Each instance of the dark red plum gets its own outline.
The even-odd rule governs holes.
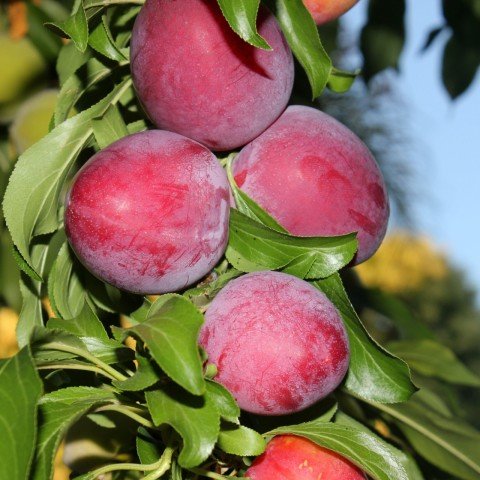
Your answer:
[[[253,462],[251,466],[244,475],[252,480],[367,480],[365,474],[348,460],[337,453],[324,448],[305,438],[291,435],[275,436],[268,444],[265,452]]]
[[[358,232],[359,249],[353,263],[359,264],[372,256],[382,242],[388,223],[389,207],[386,189],[382,175],[370,151],[353,132],[330,116],[316,109],[302,106],[290,106],[274,124],[256,139],[241,150],[234,163],[233,172],[237,185],[269,213],[292,234],[300,236],[332,236]]]
[[[263,7],[259,9],[258,31],[272,47],[271,51],[261,50],[246,43],[230,28],[215,0],[147,0],[137,17],[132,34],[131,47],[131,67],[134,84],[140,100],[150,118],[158,127],[176,132],[196,140],[214,150],[230,150],[246,144],[274,122],[286,106],[292,89],[294,75],[292,54],[284,39],[274,16]]]
[[[69,242],[81,262],[95,275],[102,280],[127,291],[144,294],[156,294],[179,290],[197,281],[209,272],[224,253],[228,236],[229,202],[229,188],[225,173],[213,154],[197,142],[171,132],[153,130],[125,137],[97,153],[80,169],[67,196],[65,215],[65,227]]]
[[[338,311],[324,294],[306,282],[290,275],[277,272],[262,271],[245,275],[228,283],[213,300],[206,313],[205,322],[200,334],[200,343],[209,355],[209,361],[217,365],[218,373],[215,379],[230,390],[243,410],[254,413],[268,415],[288,414],[302,410],[330,394],[341,382],[348,368],[349,360],[349,345],[347,335]]]

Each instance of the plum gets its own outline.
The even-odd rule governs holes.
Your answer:
[[[9,130],[11,141],[17,154],[20,155],[49,132],[50,122],[54,113],[59,91],[55,89],[46,89],[32,96],[21,105],[16,113]]]
[[[303,2],[311,14],[316,24],[320,25],[336,19],[345,13],[356,4],[359,0],[303,0]]]
[[[21,103],[25,100],[34,92],[46,83],[48,65],[37,47],[27,37],[17,40],[12,39],[7,32],[2,31],[0,23],[0,124],[10,122],[13,118]]]
[[[155,294],[179,290],[198,280],[211,270],[223,254],[227,244],[229,211],[229,188],[226,174],[213,154],[197,142],[171,132],[152,130],[124,137],[94,155],[79,171],[67,196],[65,215],[65,227],[69,242],[81,262],[97,277],[117,287],[134,293]]]
[[[216,364],[218,371],[215,379],[230,390],[243,410],[254,413],[268,415],[288,414],[302,410],[331,393],[341,382],[348,368],[349,360],[349,345],[346,331],[338,312],[325,295],[308,283],[293,276],[278,272],[262,271],[245,275],[228,283],[213,300],[206,312],[205,321],[200,333],[199,341],[209,355],[209,362]]]
[[[245,476],[253,480],[367,480],[365,474],[348,460],[336,453],[320,446],[305,438],[292,435],[281,435],[273,438],[268,444],[265,452],[253,462],[252,466],[246,471]]]
[[[282,35],[274,16],[263,7],[258,12],[258,31],[272,47],[271,51],[261,50],[246,43],[231,29],[214,0],[185,0],[179,1],[147,0],[137,18],[132,32],[131,49],[131,67],[134,84],[139,98],[147,114],[158,127],[182,134],[218,151],[234,149],[249,142],[276,120],[286,106],[293,86],[294,71],[292,54]]]
[[[332,236],[358,232],[359,248],[353,263],[358,264],[369,258],[378,248],[386,232],[389,214],[389,207],[386,189],[382,175],[371,153],[361,140],[346,127],[328,115],[316,109],[302,106],[290,106],[274,124],[261,135],[241,150],[233,165],[234,178],[238,186],[268,212],[285,228],[291,233],[298,236]]]

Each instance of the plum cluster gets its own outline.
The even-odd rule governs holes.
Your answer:
[[[329,236],[358,232],[359,249],[353,263],[363,262],[376,251],[385,234],[389,210],[384,180],[369,150],[352,132],[331,117],[315,109],[302,106],[287,106],[293,86],[294,70],[292,54],[273,15],[262,6],[258,16],[258,31],[273,48],[269,52],[247,45],[231,29],[214,0],[147,0],[136,19],[131,42],[131,68],[135,89],[147,115],[159,130],[150,130],[123,138],[95,154],[78,172],[66,197],[65,226],[69,243],[82,263],[97,277],[121,289],[140,294],[157,294],[183,290],[208,274],[224,254],[228,239],[228,224],[232,196],[226,174],[212,151],[227,151],[242,148],[232,164],[235,183],[292,234],[300,236]],[[323,293],[304,281],[287,274],[266,271],[248,274],[228,283],[209,305],[199,340],[218,370],[216,379],[230,390],[243,410],[264,415],[282,415],[302,410],[330,394],[341,382],[349,366],[349,345],[346,331],[337,309]],[[270,442],[266,455],[275,450],[298,440],[294,437]],[[261,472],[266,459],[251,467],[251,478],[268,479]],[[365,478],[351,464],[340,478]],[[320,469],[313,478],[318,478],[325,471]],[[314,448],[302,443],[298,448]]]

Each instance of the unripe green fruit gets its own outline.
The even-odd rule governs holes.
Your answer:
[[[10,129],[10,139],[18,156],[48,133],[51,119],[54,112],[58,94],[58,90],[52,89],[45,90],[31,97],[20,106],[16,114]]]
[[[0,123],[6,123],[12,119],[16,110],[21,102],[35,89],[41,86],[47,70],[47,63],[32,43],[26,38],[18,40],[14,40],[5,32],[0,32]]]

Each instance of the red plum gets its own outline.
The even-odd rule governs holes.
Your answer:
[[[387,227],[389,212],[387,192],[382,175],[370,151],[356,135],[332,117],[316,109],[302,106],[290,106],[274,124],[261,135],[241,150],[234,162],[233,171],[236,184],[261,206],[292,234],[299,236],[332,236],[358,232],[359,248],[353,263],[358,264],[372,256],[382,242]]]
[[[276,120],[286,106],[292,89],[294,74],[292,54],[281,32],[274,16],[263,7],[258,12],[258,31],[272,47],[271,51],[261,50],[246,43],[231,29],[215,0],[147,0],[137,18],[132,32],[131,49],[131,67],[134,84],[139,98],[147,114],[158,127],[185,135],[215,150],[230,150],[248,143]]]
[[[265,452],[253,462],[252,466],[247,471],[245,476],[253,480],[367,480],[365,474],[348,460],[336,453],[320,446],[305,438],[291,435],[275,436],[268,444]]]
[[[229,188],[225,173],[213,154],[199,143],[172,132],[151,130],[122,138],[94,155],[79,171],[67,196],[65,215],[65,227],[69,242],[81,262],[97,277],[117,287],[134,293],[155,294],[179,290],[197,281],[210,271],[224,253],[228,237],[229,201]]]
[[[328,395],[341,383],[349,364],[349,345],[346,331],[338,312],[325,295],[308,283],[293,276],[278,272],[262,271],[245,275],[228,283],[214,299],[207,310],[199,341],[209,355],[209,362],[216,364],[218,371],[215,379],[230,390],[243,410],[254,413],[268,415],[282,415],[302,410]]]

